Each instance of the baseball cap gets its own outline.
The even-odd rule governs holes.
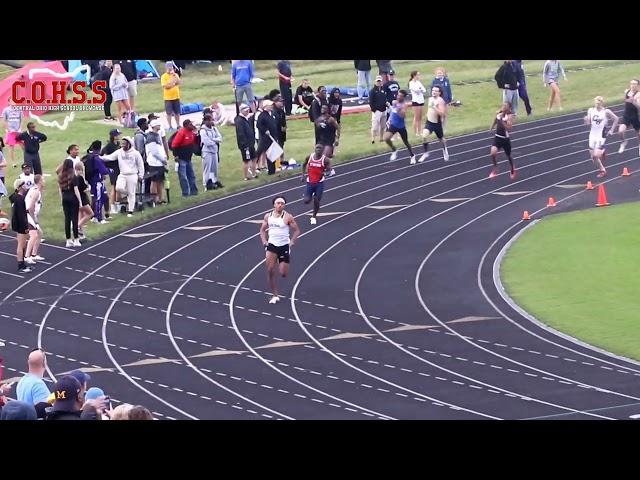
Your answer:
[[[165,63],[165,67],[168,68],[175,68],[175,65],[173,61],[168,61],[166,62]]]
[[[14,190],[16,190],[20,188],[26,183],[25,180],[19,178],[14,181]]]
[[[378,77],[377,75],[375,79],[376,83],[378,81],[382,81],[382,79],[383,81],[382,76],[378,75]]]
[[[21,165],[21,169],[23,169],[27,167],[31,168],[31,165],[27,164],[28,163],[24,163]]]
[[[134,146],[134,142],[132,138],[128,136],[123,136],[121,140],[124,140],[128,142],[131,146]]]
[[[149,124],[150,127],[152,128],[157,127],[161,127],[161,123],[160,120],[156,119],[153,119]]]
[[[54,387],[55,400],[53,406],[53,411],[75,411],[77,402],[81,391],[81,385],[77,379],[70,375],[65,375],[58,379]]]
[[[34,406],[25,402],[13,400],[6,403],[2,409],[0,415],[0,420],[37,420],[37,414]]]
[[[117,136],[121,135],[122,132],[120,130],[116,129],[112,129],[109,133],[110,136]]]
[[[77,369],[70,372],[69,375],[72,376],[77,379],[80,383],[82,385],[89,382],[91,378],[88,374],[78,369]]]
[[[85,394],[85,401],[88,400],[94,400],[105,395],[104,391],[100,388],[96,387],[90,387]]]
[[[240,111],[248,110],[251,108],[248,105],[243,103],[243,104],[240,105]]]
[[[147,117],[149,121],[156,119],[159,119],[160,117],[154,113],[150,113]]]

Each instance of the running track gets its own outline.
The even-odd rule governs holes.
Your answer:
[[[497,260],[506,244],[529,223],[518,221],[526,208],[537,219],[554,212],[592,207],[596,194],[581,187],[596,176],[586,153],[588,131],[577,113],[516,125],[512,139],[519,177],[511,182],[504,159],[497,179],[488,180],[490,135],[485,132],[450,139],[451,162],[444,163],[438,146],[425,163],[410,166],[405,151],[391,164],[388,153],[343,164],[328,181],[318,226],[310,227],[298,176],[232,195],[147,223],[77,251],[51,246],[42,247],[48,262],[25,276],[15,276],[15,240],[0,235],[0,271],[1,282],[0,333],[6,378],[22,375],[28,351],[38,344],[49,353],[50,379],[79,367],[89,369],[93,385],[101,386],[115,400],[148,406],[160,419],[621,419],[640,412],[640,365],[605,353],[544,328],[500,293]],[[258,224],[275,193],[288,196],[287,210],[296,216],[304,234],[292,251],[291,276],[281,284],[285,296],[278,305],[269,305]],[[636,199],[636,178],[619,178],[623,166],[640,170],[635,139],[620,156],[616,136],[608,160],[608,197],[614,203]],[[544,208],[550,195],[560,203],[553,210]]]

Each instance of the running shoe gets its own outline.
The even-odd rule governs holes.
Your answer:
[[[269,300],[269,304],[274,304],[278,302],[280,300],[278,296],[274,296]]]
[[[490,179],[496,177],[498,173],[498,169],[496,168],[494,168],[490,173],[488,178]]]
[[[410,165],[412,165],[416,164],[416,159],[415,155],[412,155],[410,161]]]
[[[94,218],[91,218],[90,222],[95,223],[99,223],[99,222],[96,217],[92,217]]]
[[[44,261],[45,259],[45,258],[39,255],[36,255],[31,257],[37,261]]]
[[[24,267],[19,269],[18,272],[21,273],[28,273],[32,271],[33,269],[31,267],[27,266]]]
[[[619,154],[623,153],[626,147],[627,143],[627,141],[623,141],[620,146],[618,152]]]
[[[391,155],[389,160],[391,161],[395,161],[397,158],[397,151],[393,151]]]
[[[428,152],[426,152],[419,158],[418,162],[421,163],[425,161],[428,157],[429,156]]]
[[[516,178],[516,170],[512,170],[514,171],[511,171],[510,175],[510,179],[513,180]]]
[[[66,242],[66,246],[67,248],[75,246],[73,244],[73,240],[69,239],[67,239]]]
[[[37,262],[31,257],[25,257],[24,260],[25,263],[31,265],[33,265]]]
[[[606,170],[601,170],[597,175],[598,178],[601,178],[605,176],[606,174]]]
[[[317,224],[317,220],[316,217],[311,217],[310,220],[311,225],[315,225]]]
[[[108,220],[104,219],[99,222],[97,223],[102,224],[108,224],[109,222]]]
[[[449,155],[447,151],[448,150],[443,150],[443,157],[445,162],[448,162],[449,160]]]
[[[82,246],[79,239],[74,239],[72,242],[72,246],[75,247],[80,247]]]
[[[127,216],[129,218],[130,218],[134,215],[132,213],[128,213]]]

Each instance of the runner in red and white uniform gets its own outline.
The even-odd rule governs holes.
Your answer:
[[[319,211],[324,187],[325,173],[333,174],[334,172],[331,168],[330,159],[323,154],[324,148],[322,144],[315,145],[315,152],[305,159],[302,169],[302,181],[307,181],[304,197],[304,203],[309,204],[313,198],[314,204],[313,213],[309,222],[313,225],[317,225],[317,215]]]

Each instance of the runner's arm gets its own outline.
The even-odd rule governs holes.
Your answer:
[[[260,228],[260,236],[262,244],[266,247],[268,243],[267,232],[269,227],[268,224],[268,215],[270,214],[265,214],[263,221]]]
[[[301,232],[299,227],[294,218],[293,215],[289,214],[289,219],[288,223],[293,232],[290,241],[290,246],[293,246],[294,244]]]
[[[611,135],[615,130],[619,122],[619,117],[615,114],[609,109],[605,109],[605,113],[613,122],[608,134],[609,135]]]

